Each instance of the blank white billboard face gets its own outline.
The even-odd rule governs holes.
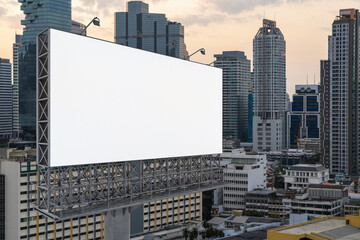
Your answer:
[[[220,69],[107,42],[56,30],[50,29],[50,75],[49,79],[50,91],[50,114],[49,151],[50,166],[63,166],[163,158],[222,153],[222,73]]]

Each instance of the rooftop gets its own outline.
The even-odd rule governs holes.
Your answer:
[[[312,221],[302,224],[298,224],[280,229],[276,232],[298,235],[303,234],[315,235],[318,234],[329,239],[344,240],[351,240],[360,239],[360,229],[354,226],[350,225],[346,225],[345,219],[337,218],[339,219],[333,218],[327,218],[323,219]]]
[[[225,222],[226,218],[216,217],[213,218],[206,223],[213,225],[217,225],[221,224]]]
[[[322,171],[327,169],[323,166],[319,164],[298,164],[296,165],[290,166],[288,170],[295,171]]]
[[[247,192],[247,193],[263,195],[266,195],[277,192],[273,190],[255,190],[251,191]]]
[[[340,185],[336,185],[320,184],[311,184],[307,187],[310,188],[314,188],[329,189],[340,189],[342,190],[348,187],[346,186]]]

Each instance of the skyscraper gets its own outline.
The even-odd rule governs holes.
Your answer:
[[[320,95],[319,97],[320,85],[295,85],[296,92],[293,96],[293,101],[291,105],[291,110],[289,113],[289,137],[290,147],[298,147],[298,140],[303,138],[318,139],[320,138]]]
[[[253,145],[255,151],[277,151],[282,149],[285,145],[285,132],[283,129],[285,125],[286,95],[286,73],[285,42],[284,37],[279,28],[276,27],[276,22],[271,20],[263,19],[263,25],[258,31],[253,41],[253,59],[254,82],[254,107],[253,130]]]
[[[13,104],[13,117],[12,115],[13,134],[14,138],[19,136],[20,129],[19,118],[19,48],[21,45],[21,41],[22,35],[15,34],[15,42],[13,45],[13,82],[12,86]]]
[[[214,62],[214,66],[223,69],[223,138],[231,136],[245,142],[248,142],[248,101],[249,89],[251,85],[251,69],[250,62],[245,55],[244,52],[238,51],[223,51],[223,54],[215,54],[216,61]]]
[[[71,0],[44,0],[40,1],[28,0],[21,0],[21,9],[25,15],[25,19],[21,20],[21,24],[25,26],[23,30],[22,44],[18,47],[19,55],[19,105],[19,119],[20,125],[24,133],[24,137],[33,139],[35,138],[36,112],[36,42],[37,34],[48,27],[71,32],[72,27],[71,12]]]
[[[184,59],[186,58],[188,54],[186,50],[186,46],[184,42],[184,27],[180,23],[168,21],[165,14],[149,13],[149,5],[141,1],[131,1],[127,3],[127,12],[115,12],[115,42],[119,44],[125,45],[149,51]]]
[[[0,58],[0,139],[9,139],[12,135],[12,95],[11,74],[11,64],[9,59]]]
[[[321,91],[320,96],[320,139],[321,148],[320,146],[321,156],[321,161],[324,166],[329,169],[330,167],[330,85],[329,60],[320,60],[320,87]]]
[[[359,156],[360,146],[359,115],[360,111],[359,100],[360,89],[359,86],[360,78],[359,74],[360,66],[359,60],[360,32],[360,15],[359,10],[353,9],[341,9],[339,13],[332,25],[332,34],[329,38],[328,58],[329,60],[329,81],[326,79],[327,73],[323,69],[322,85],[326,85],[328,81],[330,86],[329,93],[329,102],[324,102],[324,109],[330,108],[330,114],[323,124],[329,124],[329,127],[325,126],[324,129],[329,129],[329,158],[324,161],[329,161],[330,171],[334,173],[343,173],[353,175],[357,175],[360,173],[359,168],[360,154]]]

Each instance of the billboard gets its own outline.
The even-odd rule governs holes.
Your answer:
[[[61,31],[50,29],[49,34],[49,132],[48,136],[49,154],[49,167],[64,166],[175,157],[222,153],[222,73],[221,69],[108,42]]]

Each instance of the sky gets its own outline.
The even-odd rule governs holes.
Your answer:
[[[244,51],[247,57],[252,61],[252,41],[262,23],[263,18],[271,19],[276,21],[286,40],[287,76],[287,92],[292,96],[296,84],[311,84],[320,82],[320,59],[327,59],[328,36],[331,32],[331,25],[334,19],[338,15],[339,9],[352,8],[360,8],[360,0],[145,0],[149,5],[150,13],[165,13],[168,19],[182,23],[185,28],[185,41],[189,55],[200,48],[206,48],[206,55],[196,54],[190,60],[208,64],[214,60],[213,55],[232,50]],[[92,26],[88,27],[88,36],[114,41],[114,12],[126,11],[126,0],[72,0],[72,19],[87,24],[95,15],[101,19],[101,27]],[[23,29],[19,22],[25,17],[20,9],[20,3],[15,0],[0,0],[0,58],[8,58],[12,60],[12,46],[16,33],[21,34]]]

